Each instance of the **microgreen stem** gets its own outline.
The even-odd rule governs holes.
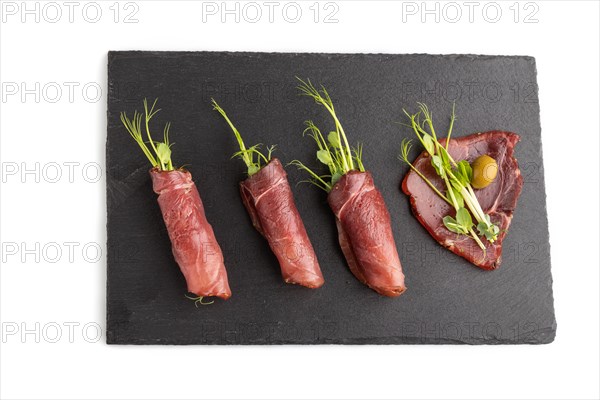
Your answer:
[[[445,174],[443,178],[447,186],[449,195],[453,205],[456,211],[457,210],[459,209],[458,201],[457,203],[456,197],[453,191],[447,176]]]
[[[476,197],[474,193],[468,191],[468,186],[463,185],[460,181],[454,174],[451,170],[447,170],[446,173],[454,183],[458,187],[460,192],[472,213],[479,222],[485,221],[485,215],[480,206]],[[446,181],[447,184],[450,188],[450,182]]]
[[[447,151],[448,150],[450,138],[452,133],[454,123],[456,119],[455,111],[455,107],[456,103],[454,102],[453,101],[452,114],[450,119],[450,123],[447,136],[446,137],[446,143],[445,147]],[[449,156],[452,161],[454,161],[454,160]]]
[[[212,105],[214,110],[218,111],[230,127],[236,137],[240,150],[233,155],[242,159],[246,165],[248,175],[250,176],[256,173],[262,168],[261,159],[267,164],[271,160],[271,156],[275,146],[271,146],[267,147],[268,153],[266,157],[259,149],[259,143],[248,148],[247,148],[240,133],[236,128],[225,112],[213,98],[212,101]],[[253,159],[255,154],[257,157],[256,161]]]
[[[212,103],[213,109],[219,112],[228,124],[233,132],[238,142],[239,147],[241,152],[245,152],[240,156],[249,168],[251,164],[251,160],[249,156],[246,152],[246,147],[242,138],[241,135],[227,115],[225,111],[218,105],[214,98],[211,99]]]
[[[127,130],[142,150],[145,155],[153,166],[157,166],[158,164],[156,160],[150,151],[141,137],[141,114],[138,114],[136,111],[132,120],[127,117],[125,113],[121,113],[120,117],[123,124]]]
[[[195,306],[198,308],[199,305],[206,306],[206,305],[210,305],[214,303],[214,300],[209,302],[204,302],[204,296],[191,297],[186,294],[185,297],[189,299],[194,301]]]
[[[345,149],[340,153],[345,173],[354,169],[354,163],[352,157],[352,153],[344,130],[336,114],[333,103],[329,95],[324,86],[321,85],[320,91],[314,87],[310,80],[305,81],[298,77],[296,77],[301,83],[298,87],[302,94],[313,98],[317,104],[324,106],[334,120],[339,143],[343,140]]]
[[[431,183],[429,179],[428,179],[415,167],[410,163],[408,163],[409,167],[414,171],[429,185],[431,189],[433,189],[435,193],[449,204],[449,205],[454,206],[454,202],[449,199],[444,195]]]
[[[486,248],[482,241],[480,239],[472,228],[470,228],[469,232],[475,241],[478,245],[484,252],[484,255],[486,252]]]
[[[136,111],[134,111],[133,118],[129,119],[124,111],[120,115],[120,119],[126,129],[142,150],[144,154],[154,167],[164,171],[170,171],[174,169],[171,157],[169,138],[170,122],[165,125],[163,136],[165,142],[155,142],[152,138],[149,124],[152,117],[158,113],[160,109],[154,110],[158,99],[155,100],[151,108],[149,110],[147,99],[143,99],[144,112],[144,116]],[[148,138],[148,142],[144,141],[142,131],[142,117],[144,118],[145,132]],[[147,146],[146,142],[150,144],[151,149]]]
[[[295,165],[299,168],[308,172],[314,178],[311,182],[329,192],[340,177],[352,170],[365,171],[364,165],[362,161],[362,145],[358,144],[354,149],[350,146],[345,132],[337,115],[331,97],[323,85],[318,89],[308,80],[305,81],[296,77],[301,84],[297,87],[302,95],[309,96],[318,104],[323,106],[329,113],[334,121],[335,127],[335,131],[331,131],[326,138],[321,132],[317,126],[310,120],[305,122],[306,128],[302,134],[308,133],[316,143],[318,148],[317,155],[317,159],[328,167],[330,175],[319,175],[298,160],[294,160],[291,164]]]
[[[427,106],[423,103],[418,103],[419,107],[425,118],[424,122],[423,120],[423,125],[427,124],[428,125],[430,129],[430,133],[432,136],[437,147],[437,138],[433,124],[432,117],[432,115]],[[422,127],[421,129],[422,132],[427,133]]]
[[[453,203],[435,187],[432,182],[421,173],[409,160],[409,153],[412,147],[411,140],[403,139],[401,147],[401,153],[398,158],[405,163],[426,182],[427,185],[441,198],[446,201],[449,205],[453,206]]]
[[[480,211],[480,207],[475,206],[473,200],[467,190],[463,187],[461,190],[461,193],[466,203],[470,210],[474,215],[478,222],[486,221],[485,220],[485,216],[481,214],[480,215],[479,209]]]
[[[324,190],[328,192],[331,190],[331,185],[325,181],[322,177],[318,175],[308,167],[300,161],[298,160],[293,160],[287,165],[293,165],[297,167],[299,169],[303,170],[307,172],[316,180],[315,185],[318,181],[318,186],[322,188]]]
[[[145,113],[145,127],[149,142],[155,153],[158,154],[158,151],[151,136],[150,130],[149,127],[149,123],[151,119],[155,113],[153,115],[154,108],[156,104],[158,99],[155,99],[155,100],[149,113],[148,108],[148,106],[147,99],[144,99],[143,102]],[[156,110],[156,112],[160,111],[161,110]]]
[[[470,184],[466,188],[468,191],[472,199],[473,199],[477,200],[476,196]],[[484,216],[485,216],[485,214],[482,209],[478,201],[475,201],[474,204],[475,204],[477,208],[479,213]]]

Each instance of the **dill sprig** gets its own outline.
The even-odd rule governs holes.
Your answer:
[[[250,147],[246,147],[240,133],[233,124],[225,112],[213,98],[212,101],[213,110],[218,111],[226,121],[232,130],[238,142],[240,150],[233,154],[232,158],[237,157],[243,160],[247,167],[247,172],[250,177],[262,168],[262,163],[264,160],[265,166],[271,159],[272,153],[277,145],[268,146],[266,157],[259,149],[261,144],[256,144]]]
[[[293,160],[290,164],[308,172],[311,178],[309,181],[322,189],[329,192],[342,175],[352,170],[366,171],[362,162],[362,155],[363,147],[359,143],[355,148],[351,148],[344,130],[337,116],[333,103],[329,94],[322,84],[318,90],[308,79],[305,81],[297,77],[301,84],[297,87],[301,94],[312,98],[318,104],[324,107],[329,113],[333,119],[335,124],[335,130],[328,133],[327,140],[318,127],[311,120],[305,121],[306,127],[302,135],[308,134],[316,143],[318,148],[316,156],[319,161],[327,166],[329,170],[329,174],[323,175],[319,175],[299,160]]]
[[[149,125],[151,120],[161,109],[155,109],[158,99],[155,100],[149,110],[147,99],[143,99],[144,115],[134,110],[133,118],[129,119],[124,111],[120,113],[120,118],[126,129],[139,146],[152,165],[152,166],[164,171],[169,171],[174,170],[173,164],[171,158],[171,145],[169,141],[170,122],[167,122],[163,131],[163,142],[155,142],[152,138]],[[146,135],[148,140],[144,141],[142,130],[142,118],[144,121],[144,126]]]

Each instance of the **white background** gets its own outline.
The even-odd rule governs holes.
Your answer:
[[[203,19],[202,2],[137,1],[137,23],[124,23],[124,1],[116,24],[110,2],[100,2],[103,14],[96,24],[82,18],[83,1],[75,10],[72,24],[68,19],[68,9],[61,1],[62,20],[49,24],[56,11],[50,9],[35,22],[35,15],[5,14],[0,30],[0,81],[34,86],[55,82],[64,87],[61,99],[51,104],[56,92],[42,93],[38,103],[32,94],[22,99],[19,93],[2,99],[0,120],[2,172],[19,165],[77,162],[71,184],[64,166],[62,180],[53,184],[42,176],[37,184],[34,176],[8,175],[3,178],[1,194],[1,242],[43,246],[49,243],[79,242],[71,261],[65,253],[57,263],[48,262],[49,253],[38,262],[30,254],[22,264],[19,255],[3,254],[0,295],[2,328],[0,393],[2,398],[103,398],[286,397],[527,398],[599,398],[598,136],[599,84],[599,5],[596,1],[580,2],[537,1],[536,22],[525,23],[525,3],[517,4],[521,12],[515,24],[511,2],[498,2],[503,12],[499,22],[488,22],[482,17],[482,1],[469,22],[467,5],[457,2],[464,16],[454,24],[430,14],[423,23],[420,14],[404,15],[402,2],[338,1],[337,23],[314,22],[309,6],[314,2],[302,3],[304,14],[298,23],[287,22],[276,8],[272,24],[265,15],[258,23],[220,21],[220,14]],[[106,346],[104,336],[94,342],[95,322],[105,329],[105,258],[81,253],[84,243],[105,243],[105,176],[96,183],[88,182],[94,170],[81,171],[86,163],[104,164],[106,84],[106,52],[110,50],[213,50],[426,53],[473,53],[535,56],[537,61],[556,311],[558,331],[554,344],[539,346],[478,346],[158,347]],[[104,92],[98,102],[92,89],[84,96],[81,89],[86,83],[99,84]],[[40,337],[8,333],[12,329],[33,329],[40,323]],[[63,82],[78,82],[71,100]],[[72,344],[65,323],[75,322]],[[53,344],[57,327],[61,327],[62,336]],[[86,335],[81,329],[88,322]]]

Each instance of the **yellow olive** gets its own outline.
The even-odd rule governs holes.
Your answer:
[[[473,161],[472,165],[473,174],[471,182],[472,186],[476,189],[481,189],[486,187],[494,181],[497,175],[498,170],[498,166],[495,160],[491,157],[487,155],[482,155]]]

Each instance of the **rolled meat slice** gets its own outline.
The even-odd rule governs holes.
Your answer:
[[[269,162],[258,171],[240,183],[240,190],[243,202],[251,218],[253,225],[267,240],[271,249],[279,261],[282,277],[286,283],[298,284],[310,288],[318,288],[324,284],[324,279],[320,269],[318,261],[295,203],[292,192],[287,179],[287,175],[280,161],[276,158],[272,158]]]
[[[328,202],[336,217],[339,242],[350,269],[357,279],[382,295],[393,297],[398,296],[406,290],[402,269],[391,227],[391,218],[382,196],[374,184],[372,176],[369,172],[351,171],[342,176],[332,189],[328,196]]]
[[[172,252],[186,280],[188,291],[200,297],[216,296],[227,300],[231,295],[221,249],[216,239],[212,228],[206,218],[203,205],[199,193],[190,173],[186,170],[182,169],[163,171],[153,167],[150,171],[154,192],[158,194],[158,201],[172,245]]]
[[[307,96],[326,109],[335,123],[335,131],[330,131],[326,137],[311,120],[305,122],[306,127],[304,134],[308,134],[317,144],[316,158],[328,168],[328,174],[320,175],[298,159],[290,162],[310,174],[311,182],[328,193],[328,202],[335,215],[339,242],[350,269],[357,279],[380,294],[391,297],[400,296],[406,289],[403,273],[391,227],[391,218],[381,194],[375,186],[371,174],[366,171],[362,158],[363,147],[360,143],[355,147],[350,147],[349,141],[337,115],[330,95],[324,86],[316,87],[308,80],[297,78],[301,84],[297,87],[301,94]]]

